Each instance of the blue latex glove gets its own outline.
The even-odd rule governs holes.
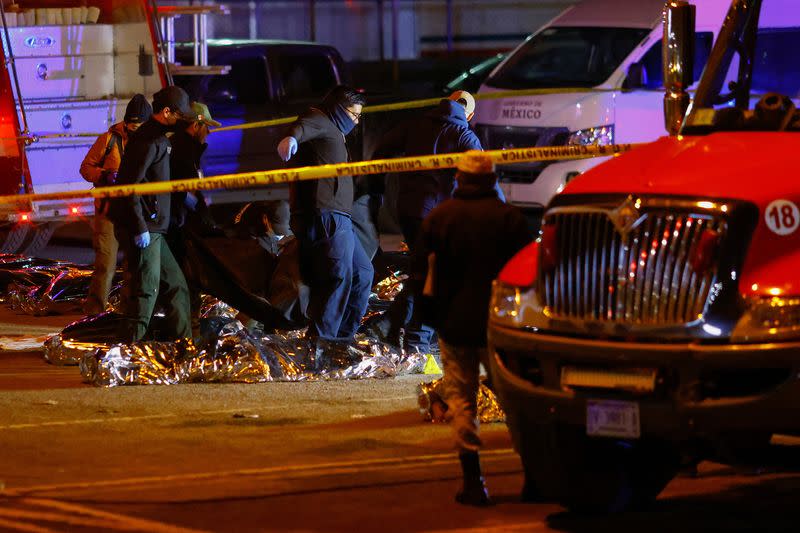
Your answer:
[[[145,232],[141,234],[134,237],[134,243],[138,248],[143,249],[149,246],[151,238],[149,232]]]
[[[198,203],[198,200],[194,193],[189,192],[186,196],[185,201],[185,206],[189,209],[193,211],[195,211]]]
[[[288,136],[281,140],[278,146],[278,153],[283,161],[288,161],[292,156],[296,154],[298,147],[297,141],[294,137]]]

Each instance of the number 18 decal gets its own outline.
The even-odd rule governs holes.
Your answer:
[[[795,203],[784,199],[779,199],[771,202],[767,207],[765,213],[765,220],[768,227],[771,231],[782,236],[793,234],[800,224],[800,211]]]

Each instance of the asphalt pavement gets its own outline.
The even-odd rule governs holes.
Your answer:
[[[487,509],[464,508],[452,501],[459,484],[460,470],[447,426],[424,421],[418,407],[418,384],[438,376],[409,376],[379,380],[248,384],[208,384],[98,388],[83,383],[77,367],[56,367],[43,361],[40,342],[79,316],[31,317],[0,308],[0,531],[136,531],[159,532],[208,531],[575,531],[797,531],[796,496],[800,490],[800,440],[778,437],[763,468],[745,470],[707,462],[700,465],[697,477],[677,477],[649,509],[612,516],[576,516],[552,502],[521,503],[522,470],[503,423],[484,425],[484,470],[496,505]],[[82,242],[59,240],[46,249],[45,255],[82,262],[88,251]]]

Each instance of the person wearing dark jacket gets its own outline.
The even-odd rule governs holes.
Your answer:
[[[170,175],[172,180],[194,179],[203,177],[201,166],[201,158],[208,146],[206,141],[210,131],[209,127],[220,127],[221,123],[213,119],[207,106],[198,102],[192,102],[191,107],[194,119],[190,121],[179,121],[177,130],[169,139],[172,150],[170,156]],[[172,194],[171,201],[170,226],[167,236],[168,245],[176,261],[183,271],[190,290],[191,318],[193,336],[199,335],[201,298],[199,288],[192,286],[191,266],[187,261],[186,239],[183,227],[190,212],[210,221],[204,197],[199,191],[191,192],[182,191]]]
[[[124,312],[128,316],[129,329],[126,333],[132,342],[145,338],[157,300],[163,305],[165,312],[165,336],[171,338],[191,337],[189,314],[189,296],[185,278],[164,239],[170,223],[170,193],[155,195],[134,195],[114,199],[110,213],[114,226],[115,234],[128,264],[129,299],[125,304]],[[189,103],[189,97],[183,89],[171,85],[154,94],[153,115],[129,141],[121,162],[116,182],[120,185],[169,181],[171,145],[165,134],[173,129],[179,120],[192,120],[193,116]]]
[[[347,175],[334,178],[294,183],[291,190],[292,229],[300,245],[300,260],[302,276],[311,289],[308,308],[309,324],[308,335],[311,340],[340,341],[349,342],[353,337],[366,310],[373,277],[373,268],[354,232],[351,216],[354,197],[353,178]],[[345,137],[358,123],[365,101],[364,96],[348,87],[338,86],[329,92],[318,107],[313,107],[304,113],[291,125],[287,136],[279,143],[278,152],[284,161],[292,160],[298,166],[345,163],[349,160]]]
[[[191,109],[193,116],[193,120],[179,122],[177,131],[169,139],[172,149],[170,157],[170,174],[172,180],[202,178],[201,159],[208,146],[206,141],[210,132],[209,127],[220,127],[221,123],[213,119],[207,106],[198,102],[192,102]],[[188,211],[195,211],[198,205],[204,206],[205,202],[200,192],[189,192],[184,191],[172,194],[171,209],[171,227],[183,227]]]
[[[482,150],[481,143],[468,124],[475,112],[475,98],[467,91],[456,91],[447,99],[441,100],[437,107],[412,120],[400,124],[385,134],[381,139],[373,155],[374,158],[427,155]],[[417,240],[417,236],[423,220],[429,212],[441,202],[451,197],[454,189],[454,168],[405,173],[400,178],[397,200],[397,214],[404,240],[412,253]],[[387,338],[388,342],[424,353],[429,351],[433,330],[428,326],[422,324],[420,318],[413,311],[414,295],[406,288],[397,296],[388,313],[389,325]],[[401,329],[405,331],[404,344],[400,339]]]
[[[481,443],[478,430],[477,403],[480,363],[487,367],[487,323],[492,281],[496,278],[504,264],[532,240],[525,217],[519,210],[500,201],[495,189],[496,179],[492,158],[481,152],[466,152],[458,162],[457,187],[452,198],[433,209],[423,222],[413,258],[411,285],[419,294],[426,293],[418,305],[428,310],[438,335],[444,373],[444,389],[448,408],[447,415],[453,427],[464,479],[463,489],[455,496],[458,502],[471,505],[488,505],[490,501],[482,478],[478,453]]]

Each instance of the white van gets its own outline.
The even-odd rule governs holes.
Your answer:
[[[485,149],[581,144],[600,144],[646,142],[666,134],[663,115],[662,50],[662,12],[665,0],[587,0],[566,10],[536,33],[531,35],[496,68],[482,86],[479,93],[526,89],[564,90],[556,93],[480,101],[476,111],[475,128]],[[498,168],[501,185],[508,201],[523,207],[542,209],[572,178],[605,160],[596,158],[563,162],[519,164]],[[729,0],[697,0],[694,79],[698,80],[729,5]]]

